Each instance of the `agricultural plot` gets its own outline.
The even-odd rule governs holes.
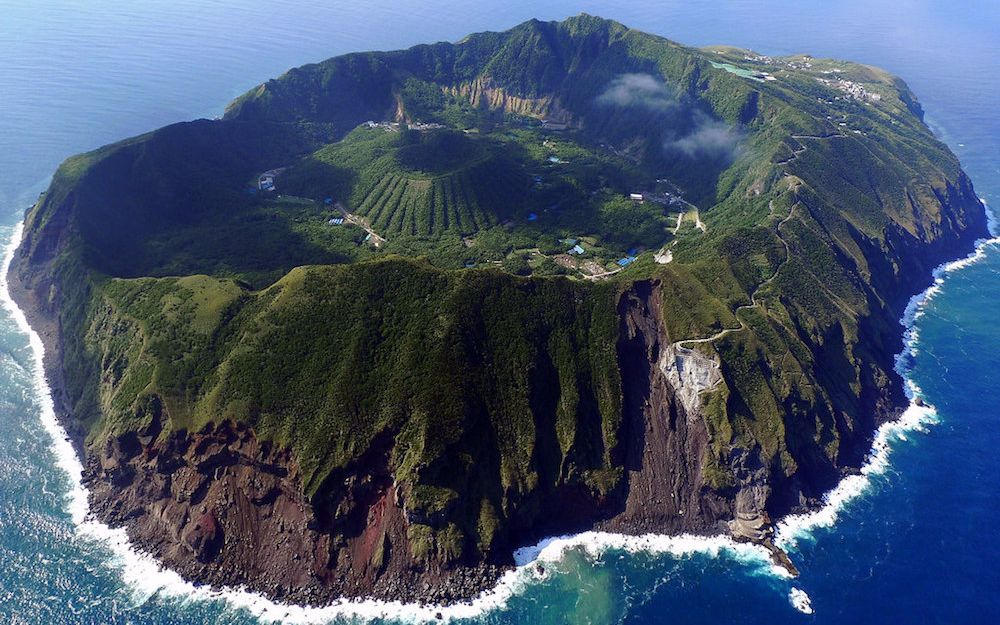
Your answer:
[[[415,176],[403,171],[388,172],[379,179],[371,180],[368,192],[354,193],[361,198],[354,208],[354,212],[369,219],[373,229],[387,236],[400,235],[436,235],[448,232],[467,235],[499,224],[515,215],[524,205],[528,191],[529,179],[515,163],[506,162],[500,158],[491,158],[467,168],[434,177]]]

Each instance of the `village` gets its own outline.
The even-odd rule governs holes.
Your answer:
[[[632,191],[618,190],[618,197],[636,206],[655,205],[668,220],[664,227],[665,244],[652,250],[638,244],[623,248],[586,233],[566,233],[554,244],[524,244],[524,228],[544,232],[560,212],[565,199],[546,204],[538,194],[560,176],[564,168],[573,166],[574,152],[562,149],[562,140],[550,135],[539,142],[535,157],[540,169],[527,173],[538,207],[499,223],[502,238],[510,241],[508,249],[498,255],[499,250],[485,251],[478,248],[479,231],[461,238],[463,245],[471,254],[459,265],[468,269],[485,266],[501,266],[510,271],[524,275],[540,272],[544,275],[555,272],[590,280],[607,279],[629,268],[645,254],[654,263],[667,264],[673,261],[675,244],[685,225],[693,232],[704,233],[707,229],[696,206],[685,200],[681,189],[668,179],[660,178]],[[322,224],[323,228],[342,231],[336,239],[375,251],[397,251],[397,245],[387,246],[391,239],[386,233],[378,231],[368,217],[350,212],[343,200],[330,196],[312,199],[289,194],[287,189],[279,192],[280,177],[289,167],[278,167],[258,174],[254,191],[276,198],[286,210],[305,211],[307,205],[322,208],[312,219]],[[446,128],[441,123],[370,121],[361,124],[364,128],[398,132],[405,128],[423,132]],[[541,120],[541,129],[559,134],[573,127],[567,121]],[[420,244],[403,235],[398,249],[408,249]],[[606,187],[600,191],[610,199],[616,195]],[[619,158],[623,157],[606,145],[602,149]],[[304,227],[322,236],[316,225]],[[295,220],[306,218],[303,211]],[[348,234],[356,228],[357,234]]]
[[[405,129],[424,132],[432,130],[445,129],[445,125],[438,123],[410,122],[389,122],[387,121],[377,122],[369,120],[363,124],[366,128],[373,129],[381,128],[387,132],[398,132],[402,129]]]
[[[744,54],[742,60],[755,65],[805,72],[812,75],[818,83],[841,94],[830,97],[817,97],[818,102],[835,107],[846,102],[854,102],[870,106],[876,105],[882,101],[883,96],[872,88],[854,80],[848,80],[842,76],[845,70],[837,66],[835,62],[815,59],[809,55],[781,58],[755,54]],[[748,79],[764,82],[778,80],[775,75],[758,69],[738,67],[728,63],[711,61],[714,67]],[[852,120],[847,114],[841,113],[835,116],[828,114],[827,119],[838,127],[840,134],[849,133],[862,136],[868,136],[864,129],[852,127]],[[724,54],[724,50],[715,50],[718,55]]]
[[[627,197],[632,202],[638,204],[649,202],[664,206],[675,220],[674,226],[670,229],[671,240],[657,250],[648,250],[641,246],[630,247],[623,256],[616,259],[607,257],[607,251],[594,236],[572,236],[558,240],[566,249],[560,253],[546,254],[537,248],[515,249],[510,252],[508,259],[515,256],[527,256],[529,267],[536,267],[548,259],[568,271],[576,273],[579,277],[590,280],[602,280],[618,274],[639,260],[642,254],[650,253],[655,264],[667,264],[673,261],[673,248],[684,224],[690,222],[690,227],[701,233],[707,232],[707,226],[702,222],[698,208],[685,200],[677,193],[661,189],[657,191],[637,191],[629,193]],[[527,221],[536,221],[538,217],[534,212],[527,216]],[[658,187],[672,184],[664,179],[656,182]],[[514,226],[515,222],[511,221],[504,224],[509,228]],[[473,239],[466,239],[467,246],[471,246]],[[501,265],[503,261],[493,261],[493,264]],[[477,266],[472,263],[465,266],[469,268]]]
[[[844,93],[846,98],[865,103],[875,103],[880,102],[882,97],[880,94],[867,90],[862,84],[844,79],[836,79],[836,80],[819,77],[815,79],[823,85],[839,90]]]
[[[638,261],[642,254],[649,252],[656,264],[667,264],[673,261],[672,248],[683,224],[690,223],[692,227],[704,232],[706,227],[700,218],[697,208],[684,200],[679,194],[661,189],[654,191],[634,191],[627,194],[627,200],[637,204],[650,202],[661,206],[671,214],[675,222],[669,233],[673,239],[662,248],[650,251],[640,246],[630,247],[622,257],[609,257],[606,249],[596,237],[584,235],[564,237],[558,241],[563,247],[561,251],[542,250],[537,247],[515,247],[507,253],[506,258],[477,262],[473,260],[465,260],[464,267],[468,269],[484,266],[503,266],[515,258],[523,258],[532,272],[548,261],[583,279],[600,280],[616,275]],[[342,202],[332,197],[326,197],[320,202],[312,199],[278,194],[278,177],[287,168],[276,168],[260,174],[257,179],[259,191],[273,195],[287,209],[298,206],[322,206],[325,210],[316,218],[329,228],[355,227],[364,232],[364,236],[353,236],[357,246],[370,246],[374,251],[382,248],[389,242],[385,236],[375,231],[365,217],[351,213]],[[508,232],[519,226],[517,220],[511,219],[500,225]],[[473,248],[476,244],[476,236],[463,238],[464,247]],[[537,213],[530,213],[522,218],[526,224],[538,220]],[[666,181],[659,181],[658,188]]]
[[[844,71],[838,67],[830,67],[828,62],[816,61],[809,55],[789,58],[775,58],[767,55],[745,54],[743,60],[754,64],[823,74],[815,77],[818,82],[828,87],[841,91],[846,99],[850,99],[865,103],[879,103],[883,96],[866,88],[863,84],[836,76]],[[714,67],[725,70],[740,76],[761,81],[769,81],[778,80],[775,76],[768,72],[737,67],[727,63],[711,62]],[[722,54],[721,49],[716,52]]]

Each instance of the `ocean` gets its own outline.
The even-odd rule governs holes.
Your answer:
[[[0,0],[0,237],[8,254],[21,217],[64,157],[172,122],[219,115],[230,98],[291,67],[353,50],[399,48],[422,42],[457,39],[473,31],[505,29],[531,17],[556,20],[584,11],[692,45],[732,44],[775,55],[803,52],[877,64],[905,78],[923,102],[931,128],[957,153],[983,199],[1000,207],[1000,36],[1000,5],[993,0],[846,0],[835,4],[818,0],[690,2],[679,0],[616,2],[429,0],[320,1],[151,0]],[[1000,545],[994,530],[1000,506],[1000,390],[993,377],[1000,364],[997,306],[1000,301],[1000,242],[988,241],[972,256],[940,268],[932,288],[914,299],[906,317],[908,350],[898,361],[912,389],[934,409],[911,407],[901,423],[882,429],[864,474],[843,483],[820,513],[784,523],[780,533],[802,575],[795,581],[779,575],[757,550],[716,539],[589,535],[552,541],[518,553],[521,560],[542,562],[511,573],[496,591],[473,604],[441,610],[444,618],[469,623],[661,624],[671,623],[1000,623]],[[0,314],[0,622],[21,625],[167,625],[434,621],[439,610],[360,602],[317,611],[274,605],[246,593],[195,588],[130,551],[123,535],[86,519],[85,497],[76,479],[80,468],[55,422],[39,371],[40,343],[5,296]]]

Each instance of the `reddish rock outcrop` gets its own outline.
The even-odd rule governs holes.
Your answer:
[[[341,596],[395,599],[450,601],[474,595],[494,582],[502,568],[487,565],[449,568],[413,560],[406,532],[407,522],[395,486],[382,475],[356,475],[344,480],[343,496],[332,511],[324,506],[317,510],[303,493],[299,470],[289,452],[260,439],[245,425],[226,422],[192,434],[185,431],[131,433],[89,450],[85,479],[94,513],[110,525],[124,527],[135,544],[187,578],[215,585],[241,585],[279,599],[320,605]]]

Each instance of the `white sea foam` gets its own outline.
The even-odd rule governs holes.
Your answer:
[[[789,593],[789,600],[792,606],[797,610],[805,614],[813,614],[813,609],[811,605],[811,601],[807,593],[799,588],[793,587]]]
[[[647,535],[633,536],[595,532],[546,539],[533,546],[515,551],[516,568],[504,574],[495,587],[472,600],[448,607],[372,600],[344,600],[319,608],[282,604],[242,588],[213,589],[188,583],[176,573],[162,567],[153,557],[135,550],[124,530],[111,528],[90,515],[87,494],[81,481],[83,467],[68,436],[56,417],[51,391],[43,367],[44,345],[10,295],[7,274],[23,230],[23,224],[16,225],[6,250],[0,280],[0,298],[21,331],[28,336],[33,360],[31,369],[37,394],[41,422],[51,438],[57,464],[70,478],[70,488],[66,496],[66,507],[81,536],[98,541],[111,551],[110,563],[119,570],[123,581],[133,589],[135,601],[142,603],[155,596],[175,597],[185,601],[223,601],[234,609],[243,610],[265,621],[299,624],[325,623],[338,618],[389,619],[412,623],[471,619],[504,606],[511,598],[547,575],[542,564],[560,561],[570,549],[580,549],[594,558],[609,550],[671,555],[680,558],[700,553],[714,558],[724,554],[762,574],[787,577],[785,570],[772,564],[765,549],[723,537]],[[832,526],[844,505],[867,489],[871,476],[886,471],[892,441],[912,430],[921,430],[936,419],[932,408],[913,403],[899,420],[883,425],[876,434],[870,455],[859,475],[847,477],[825,497],[825,507],[810,514],[787,517],[778,525],[777,544],[791,547],[799,537],[811,535],[813,528]],[[907,328],[905,354],[915,354],[918,336],[912,322],[918,317],[925,303],[939,290],[945,274],[977,262],[985,256],[985,245],[1000,245],[1000,238],[983,241],[970,257],[942,265],[935,272],[935,284],[911,300],[901,321]],[[809,597],[802,589],[792,587],[789,594],[790,604],[803,613],[812,614]],[[921,396],[915,384],[908,382],[907,393],[912,399]]]
[[[23,230],[23,223],[19,223],[15,228],[5,252],[0,280],[0,299],[20,330],[28,336],[32,360],[29,368],[33,378],[41,421],[44,428],[53,440],[53,447],[59,467],[71,478],[71,486],[66,497],[66,506],[75,524],[83,523],[87,515],[88,506],[86,492],[81,483],[83,467],[68,437],[56,419],[51,390],[44,373],[43,360],[44,348],[40,337],[30,326],[23,312],[16,304],[10,296],[7,274]]]
[[[846,477],[832,490],[824,496],[824,505],[819,509],[809,513],[787,516],[778,523],[776,534],[776,544],[784,548],[794,547],[799,539],[813,536],[814,529],[830,527],[834,524],[847,503],[863,494],[870,487],[872,477],[884,473],[889,465],[889,458],[894,440],[905,439],[905,433],[911,431],[923,431],[926,426],[936,422],[936,414],[932,406],[911,404],[899,419],[882,425],[876,432],[869,455],[861,469],[859,474]],[[914,385],[910,384],[909,394],[919,397],[918,390]]]
[[[948,274],[964,269],[985,259],[990,248],[1000,247],[1000,237],[996,237],[997,223],[991,211],[987,210],[990,231],[994,238],[977,241],[975,250],[966,257],[942,264],[933,271],[933,284],[909,300],[900,322],[904,327],[904,349],[895,358],[896,371],[905,379],[904,390],[911,403],[899,419],[882,425],[875,434],[870,452],[859,474],[846,477],[823,498],[824,504],[819,510],[804,514],[787,516],[778,523],[775,543],[784,548],[794,547],[800,539],[813,537],[816,529],[832,526],[847,503],[865,493],[871,485],[873,477],[885,473],[889,466],[889,459],[894,441],[908,441],[907,432],[925,432],[928,426],[937,423],[937,415],[933,407],[925,402],[921,390],[909,376],[910,364],[918,352],[919,334],[915,324],[926,308],[927,303],[940,292]]]
[[[982,202],[986,210],[987,223],[987,227],[992,237],[996,237],[1000,236],[1000,220],[988,205],[986,201],[981,199]]]
[[[728,537],[722,536],[671,535],[651,534],[633,536],[604,532],[588,531],[577,534],[546,539],[533,546],[521,548],[514,552],[515,562],[520,569],[536,564],[561,561],[568,550],[580,550],[594,558],[610,550],[620,550],[633,553],[661,554],[681,558],[698,554],[713,557],[725,555],[762,573],[783,575],[785,570],[772,564],[768,552],[762,547],[746,543],[739,543]]]
[[[923,292],[911,298],[906,308],[901,322],[906,328],[906,335],[916,338],[916,330],[913,322],[922,315],[925,308],[926,303],[935,297],[940,291],[947,274],[966,268],[985,259],[989,249],[1000,247],[1000,219],[987,207],[986,211],[987,219],[987,227],[991,238],[976,241],[975,250],[966,257],[945,263],[937,267],[933,272],[933,284]]]
[[[679,558],[701,553],[715,558],[723,553],[761,573],[783,575],[784,571],[772,565],[765,550],[756,546],[739,543],[725,537],[673,536],[657,535],[629,536],[599,532],[586,532],[578,535],[550,538],[515,552],[516,568],[503,576],[495,587],[470,601],[449,606],[435,606],[371,600],[341,600],[329,606],[318,608],[282,604],[241,588],[214,589],[189,583],[176,573],[160,566],[154,558],[135,549],[122,529],[111,528],[90,515],[86,491],[81,482],[83,467],[70,440],[56,417],[52,395],[43,368],[44,347],[40,337],[30,326],[25,315],[10,296],[7,275],[23,230],[23,224],[17,224],[7,248],[0,277],[0,298],[20,330],[28,336],[32,355],[32,372],[42,424],[53,441],[52,446],[58,465],[70,478],[66,507],[81,536],[98,541],[111,551],[110,561],[133,591],[135,600],[141,603],[155,596],[175,597],[185,601],[224,601],[233,608],[245,610],[263,620],[298,624],[325,623],[340,617],[359,617],[363,619],[390,619],[408,622],[448,621],[472,618],[504,606],[511,597],[546,575],[541,563],[558,562],[570,549],[579,549],[594,557],[612,549],[659,554],[669,554]]]

